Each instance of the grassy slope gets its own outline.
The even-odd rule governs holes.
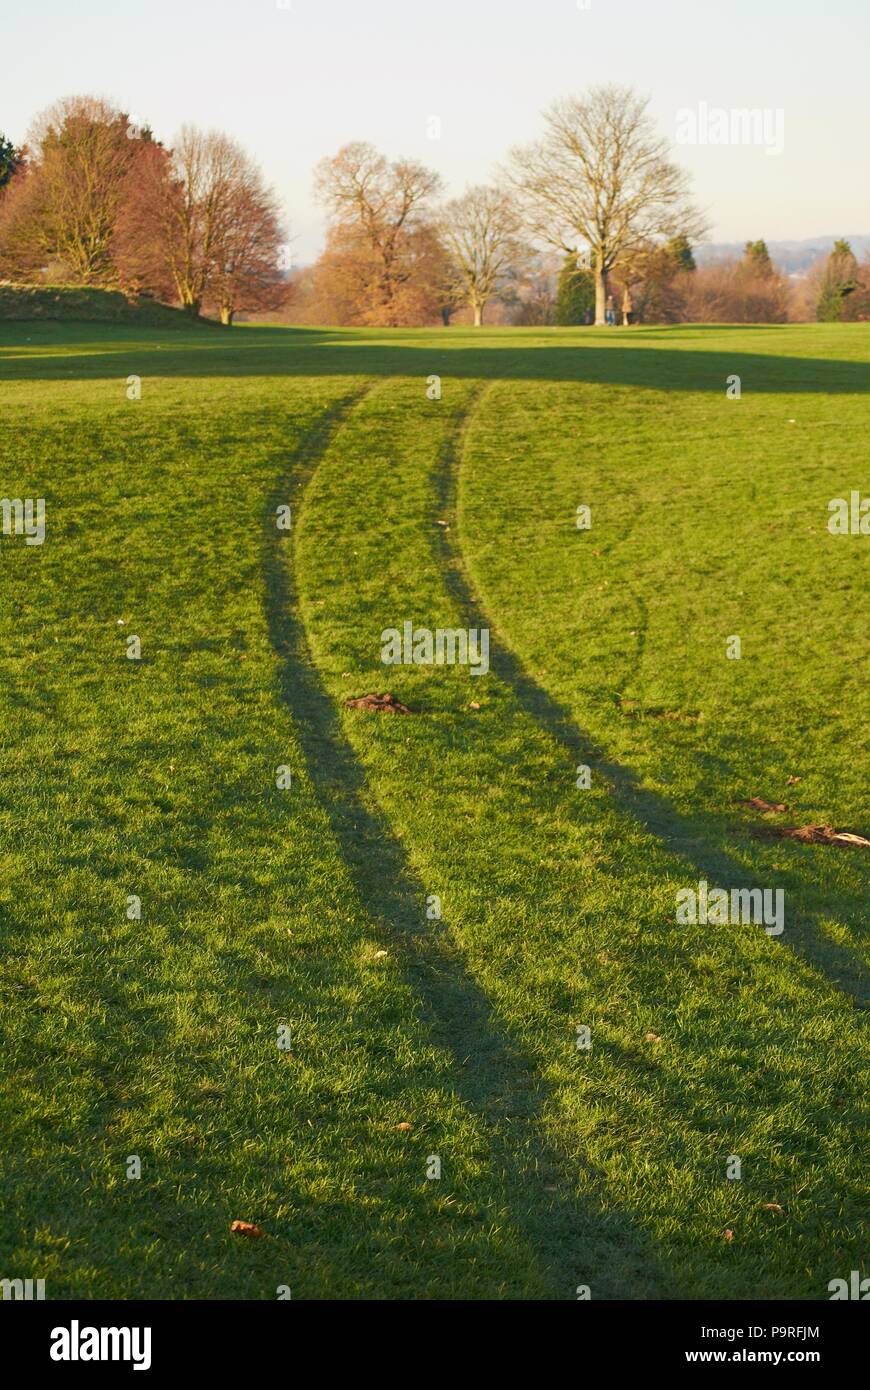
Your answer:
[[[98,323],[169,329],[180,329],[188,333],[206,332],[216,327],[213,320],[200,319],[194,324],[182,310],[170,307],[144,296],[130,298],[118,291],[79,287],[5,284],[0,282],[0,320],[27,322],[48,320],[64,322]],[[27,338],[30,329],[22,328],[21,333]]]
[[[26,345],[8,329],[1,337],[3,495],[48,497],[50,537],[41,550],[3,539],[5,752],[3,989],[11,1160],[2,1226],[3,1271],[49,1278],[49,1295],[271,1297],[282,1282],[298,1296],[566,1296],[582,1281],[598,1296],[822,1296],[828,1280],[857,1263],[859,1045],[855,1009],[862,864],[853,857],[751,843],[727,804],[737,795],[782,793],[767,777],[796,770],[802,728],[818,739],[800,803],[839,822],[859,815],[857,627],[833,641],[859,591],[857,538],[832,559],[782,522],[791,506],[810,527],[829,497],[854,484],[868,342],[863,329],[648,332],[604,339],[588,334],[349,334],[248,330],[224,338],[34,325]],[[746,882],[784,883],[802,918],[782,943],[745,929],[675,928],[673,892],[708,868],[745,870]],[[377,660],[380,628],[410,618],[434,627],[473,608],[479,596],[493,623],[497,670],[478,682],[459,669],[386,672]],[[719,626],[748,614],[768,664],[719,673]],[[411,721],[339,711],[338,698],[389,685],[424,716]],[[697,544],[698,506],[712,487],[763,562],[747,577],[714,509]],[[798,473],[770,420],[807,414],[816,434],[799,446],[826,470]],[[292,546],[277,536],[268,515],[313,475]],[[788,589],[796,651],[768,603],[771,578]],[[572,787],[580,751],[609,768],[588,794]],[[243,1245],[226,1234],[232,1217],[261,1221],[267,1238]],[[602,533],[572,533],[573,508],[588,499]],[[704,714],[703,723],[636,717],[654,705]],[[461,526],[443,536],[462,453]],[[744,375],[745,400],[725,404],[722,382],[730,370]],[[124,660],[122,633],[143,636],[142,666]],[[293,1061],[274,1047],[280,1021],[294,1024]],[[744,1156],[744,1183],[723,1182],[724,1156]],[[426,922],[425,895],[443,895],[444,928]],[[592,1054],[573,1048],[575,1023],[593,1025]],[[290,793],[273,787],[278,763],[299,769]],[[426,401],[425,376],[444,373],[445,400]],[[127,893],[142,892],[143,923],[125,921]],[[124,1180],[126,1154],[143,1154],[143,1181]],[[143,375],[143,401],[123,399],[128,373]],[[443,1161],[441,1182],[424,1179],[429,1153]],[[628,639],[646,631],[642,663]],[[608,604],[605,583],[633,600]]]

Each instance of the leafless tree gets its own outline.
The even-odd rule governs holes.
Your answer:
[[[171,271],[182,306],[192,313],[198,314],[207,291],[220,267],[226,242],[231,232],[234,191],[244,172],[244,154],[238,145],[220,132],[205,132],[185,124],[173,146],[170,197],[164,209],[165,244]]]
[[[355,239],[372,267],[371,280],[364,288],[368,304],[366,320],[394,327],[400,319],[399,302],[413,271],[415,239],[427,223],[432,198],[440,191],[440,177],[417,162],[404,160],[389,162],[368,143],[356,142],[344,147],[335,157],[322,160],[315,171],[315,195],[335,218],[335,229],[342,237]]]
[[[182,306],[196,316],[207,301],[219,310],[223,323],[230,324],[238,308],[270,308],[279,302],[284,281],[278,264],[282,238],[277,206],[256,165],[239,145],[224,134],[183,126],[172,151],[144,150],[135,168],[130,192],[121,216],[116,239],[116,258],[126,281],[160,285],[167,281]]]
[[[31,276],[50,264],[64,280],[86,285],[114,283],[114,271],[109,250],[128,171],[136,149],[127,117],[103,100],[86,95],[64,98],[37,117],[28,139],[31,157],[11,180],[0,236],[0,260],[15,274]]]
[[[691,203],[687,175],[670,160],[667,142],[658,136],[647,112],[648,103],[629,88],[611,85],[592,89],[584,96],[558,100],[545,114],[546,127],[542,141],[512,151],[510,165],[512,181],[521,199],[528,229],[542,240],[569,249],[580,237],[589,248],[595,279],[597,325],[605,322],[608,271],[634,246],[683,233],[696,240],[705,230],[702,218]]]
[[[441,240],[448,254],[459,295],[473,310],[475,327],[481,325],[486,304],[515,276],[527,266],[531,253],[521,240],[522,229],[515,202],[505,189],[474,185],[463,196],[449,202],[443,210],[438,224]]]
[[[216,249],[213,272],[206,288],[206,302],[217,306],[223,324],[230,326],[236,311],[243,310],[277,309],[283,303],[287,292],[287,283],[280,264],[283,237],[280,213],[275,195],[265,185],[258,169],[247,157],[242,157],[230,193],[230,215],[225,233]]]

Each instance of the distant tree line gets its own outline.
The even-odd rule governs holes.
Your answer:
[[[287,321],[396,327],[487,320],[532,325],[667,323],[686,321],[776,322],[817,317],[825,321],[870,317],[870,265],[860,266],[844,240],[802,280],[787,279],[777,271],[762,240],[747,243],[742,259],[697,266],[693,249],[706,230],[681,171],[648,117],[647,103],[629,88],[608,85],[556,103],[545,113],[541,139],[511,151],[494,185],[476,185],[444,203],[440,176],[415,160],[390,160],[367,143],[351,143],[316,167],[314,193],[329,215],[325,250],[313,266],[293,272],[277,199],[246,152],[226,134],[184,126],[169,148],[115,107],[94,97],[67,97],[39,116],[22,149],[0,134],[0,280],[102,286],[179,305],[192,315],[215,314],[228,326],[238,313],[279,315]]]

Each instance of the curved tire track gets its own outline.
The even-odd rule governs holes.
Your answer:
[[[452,1056],[459,1099],[485,1121],[500,1205],[540,1259],[543,1280],[541,1298],[571,1298],[577,1281],[593,1283],[597,1297],[665,1298],[679,1296],[652,1238],[628,1216],[609,1205],[602,1179],[581,1158],[556,1151],[546,1131],[543,1112],[556,1113],[556,1103],[537,1065],[507,1029],[470,973],[448,930],[422,932],[419,925],[426,892],[384,810],[369,791],[366,769],[343,731],[340,714],[315,665],[307,632],[298,611],[298,560],[294,529],[289,566],[275,537],[272,498],[266,512],[266,570],[267,616],[271,645],[280,659],[279,688],[298,728],[308,774],[324,808],[362,902],[398,959],[419,1001],[420,1015],[435,1043]],[[336,437],[375,388],[368,387],[337,407],[307,436],[294,461],[295,506],[304,507],[304,494]],[[575,1193],[580,1172],[595,1196],[580,1200]],[[288,499],[286,479],[273,494],[279,501]],[[497,1210],[482,1219],[497,1220]]]

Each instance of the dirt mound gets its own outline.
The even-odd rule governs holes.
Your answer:
[[[346,708],[352,708],[372,710],[380,712],[409,715],[413,712],[395,698],[390,692],[381,694],[368,694],[362,697],[349,699],[344,702]]]

